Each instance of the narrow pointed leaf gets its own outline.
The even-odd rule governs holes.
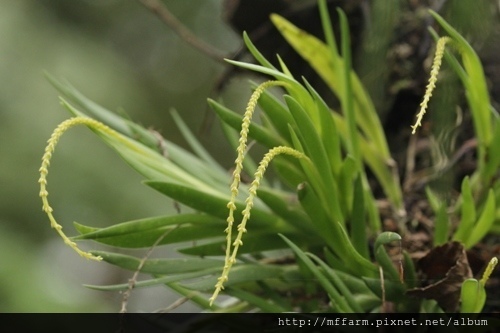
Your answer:
[[[148,259],[144,262],[140,272],[152,274],[160,274],[167,275],[184,273],[220,267],[223,265],[223,261],[218,259],[198,258],[173,258],[171,259]],[[94,254],[102,257],[104,261],[127,270],[134,271],[138,268],[141,262],[141,259],[132,256],[104,251],[93,251]]]
[[[258,308],[263,312],[274,313],[280,313],[287,312],[293,310],[290,308],[285,308],[266,299],[258,296],[253,293],[251,293],[239,288],[229,288],[224,292],[227,294],[238,299],[239,300],[244,301]]]
[[[287,238],[281,234],[280,236],[288,245],[296,255],[303,263],[307,268],[318,280],[318,281],[333,301],[333,305],[336,311],[345,313],[348,312],[354,312],[354,309],[351,308],[343,297],[335,287],[331,283],[328,279],[318,268],[308,256],[303,251]]]
[[[246,264],[244,265],[237,265],[232,268],[229,276],[229,280],[225,283],[226,287],[234,286],[239,284],[269,279],[279,279],[284,269],[278,266],[250,264]],[[182,283],[183,287],[193,290],[204,291],[212,290],[217,281],[218,276],[213,276],[194,282],[188,282]]]
[[[160,216],[142,219],[116,224],[105,228],[90,228],[77,223],[75,223],[75,226],[81,235],[73,238],[74,240],[93,239],[122,236],[131,236],[139,232],[140,232],[167,227],[187,225],[195,225],[215,227],[216,226],[223,226],[224,222],[223,220],[208,215],[200,214],[181,214],[177,215]]]
[[[173,183],[154,181],[146,181],[145,184],[173,199],[185,205],[197,210],[219,218],[226,219],[228,215],[227,203],[229,202],[229,194],[227,197],[217,196],[203,192],[193,188]],[[263,206],[262,202],[256,201],[251,213],[251,224],[256,225],[264,226],[271,228],[283,225],[283,221],[272,214],[262,210]],[[236,203],[237,209],[236,220],[242,220],[241,213],[246,206],[243,202],[237,201]]]
[[[252,122],[249,127],[249,131],[248,135],[260,143],[269,148],[284,145],[285,143],[282,139],[274,134],[264,127],[263,127]],[[225,107],[213,100],[209,99],[208,102],[211,107],[217,114],[220,119],[224,122],[238,131],[240,131],[243,118],[243,116],[236,113]]]
[[[467,249],[471,248],[483,238],[490,230],[495,220],[495,209],[496,211],[495,197],[494,193],[492,189],[490,189],[485,205],[481,214],[472,231],[465,242],[465,245]]]
[[[461,304],[460,313],[477,313],[481,312],[484,306],[486,299],[486,294],[485,289],[481,285],[476,279],[468,279],[463,282],[461,289]]]

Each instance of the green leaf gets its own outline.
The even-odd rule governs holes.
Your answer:
[[[427,186],[425,189],[426,195],[430,205],[434,213],[437,213],[443,204],[437,195],[432,191],[430,187]]]
[[[320,265],[324,271],[327,278],[331,280],[335,287],[353,310],[358,313],[364,312],[356,300],[355,301],[354,295],[344,282],[342,280],[335,270],[331,268],[322,260],[316,256],[312,254],[308,253],[307,255],[310,257]],[[352,279],[356,279],[355,277],[351,277]]]
[[[356,121],[363,132],[365,139],[359,134],[355,134],[363,143],[359,142],[361,153],[367,163],[377,176],[390,200],[397,210],[404,210],[402,195],[397,174],[394,170],[394,162],[391,157],[380,120],[368,95],[364,89],[355,73],[351,71],[350,79],[352,83],[352,94],[348,94],[350,99],[354,98],[354,108],[356,116]],[[333,38],[329,38],[329,47],[313,36],[299,29],[278,15],[271,15],[272,21],[285,38],[303,58],[307,60],[310,64],[332,89],[341,100],[345,97],[344,90],[345,84],[343,75],[345,66],[344,61],[337,53]],[[347,122],[337,114],[333,114],[338,128],[338,122],[342,120],[344,127],[341,131],[344,144],[347,147],[351,146],[351,140],[348,133],[354,131],[348,129]],[[322,13],[323,22],[326,18],[327,13]]]
[[[464,244],[467,250],[472,247],[477,243],[489,232],[492,227],[495,220],[495,214],[496,208],[495,201],[495,197],[494,193],[492,189],[489,189],[488,196],[485,205],[481,214],[472,231],[468,236]]]
[[[500,167],[500,154],[497,153],[497,149],[498,149],[496,145],[491,145],[487,152],[486,160],[486,164],[484,172],[484,178],[486,183],[491,179],[492,179]],[[492,142],[496,143],[500,142],[500,122],[499,118],[494,120],[494,125]]]
[[[350,51],[351,47],[350,42],[350,33],[346,15],[342,10],[338,9],[339,17],[340,17],[342,53],[343,61],[342,71],[344,87],[343,88],[343,94],[341,97],[341,103],[344,116],[346,120],[348,129],[347,150],[353,157],[357,168],[361,170],[361,160],[359,143],[356,118],[356,114],[354,110],[354,100],[353,89],[351,81],[351,55]]]
[[[211,268],[220,268],[223,264],[223,260],[210,259],[206,258],[175,258],[171,259],[148,259],[144,262],[140,272],[143,273],[168,275],[169,274],[177,274],[195,271],[199,271]],[[93,251],[94,254],[102,257],[104,261],[114,265],[131,271],[136,271],[141,261],[141,259],[132,256],[104,251]]]
[[[330,51],[334,57],[339,55],[337,47],[337,44],[335,40],[335,36],[333,32],[333,28],[330,17],[326,0],[318,0],[318,4],[323,31],[325,37],[326,43],[330,49]]]
[[[303,183],[299,188],[298,197],[306,212],[314,223],[317,230],[317,234],[324,238],[330,247],[345,265],[351,266],[356,263],[355,271],[361,274],[372,275],[376,272],[376,268],[372,263],[357,252],[350,241],[348,236],[342,225],[335,221],[331,221],[319,204],[317,197],[313,189],[309,187],[307,183]]]
[[[400,281],[400,275],[396,270],[393,264],[391,259],[388,255],[385,249],[384,245],[389,244],[393,242],[401,242],[401,237],[399,234],[392,232],[382,232],[377,238],[374,246],[375,256],[379,264],[383,269],[384,274],[388,280],[392,281],[397,284],[399,280],[399,285],[403,285]]]
[[[229,202],[229,194],[227,197],[217,196],[203,192],[193,188],[173,183],[157,181],[146,181],[145,184],[173,199],[185,205],[194,209],[222,219],[226,219],[228,215],[227,203]],[[284,227],[284,221],[270,213],[263,210],[263,204],[256,200],[255,205],[252,209],[252,214],[251,225],[258,226],[265,226],[268,228],[275,228]],[[236,202],[237,212],[235,218],[237,221],[242,219],[242,212],[246,205],[240,201]]]
[[[97,134],[107,143],[120,154],[125,161],[145,177],[150,179],[174,181],[179,183],[193,186],[207,193],[212,193],[215,195],[220,195],[213,183],[209,185],[200,179],[200,172],[211,175],[211,172],[205,172],[206,166],[200,167],[199,161],[191,159],[187,152],[179,152],[177,162],[181,161],[182,167],[177,165],[157,152],[139,142],[120,134],[112,135],[93,130]],[[75,114],[83,114],[71,105],[63,100],[63,106]],[[168,148],[171,150],[171,155],[176,154],[175,145]],[[194,173],[192,175],[186,169]]]
[[[415,264],[414,266],[413,260],[410,255],[407,251],[403,251],[404,259],[403,263],[404,271],[404,279],[408,289],[411,289],[416,287],[418,282],[417,278],[417,274],[415,268]]]
[[[220,166],[214,167],[209,163],[195,156],[184,149],[174,144],[167,142],[166,147],[166,154],[168,154],[168,160],[172,161],[177,167],[186,172],[192,177],[198,179],[213,189],[220,193],[225,193],[227,190],[227,182],[229,178],[227,171]]]
[[[47,73],[44,73],[49,81],[65,98],[74,103],[81,108],[87,113],[96,119],[114,129],[120,133],[145,145],[156,152],[162,152],[158,148],[158,137],[151,131],[129,120],[122,117],[94,102],[86,97],[70,84],[56,79]],[[74,108],[67,108],[73,115],[86,116],[85,114]],[[171,143],[165,140],[169,144]]]
[[[259,280],[276,279],[280,278],[283,272],[283,268],[278,266],[251,264],[244,264],[242,265],[236,265],[231,269],[231,273],[229,279],[225,284],[225,287],[235,286],[244,283],[259,281]],[[202,291],[207,291],[212,290],[217,282],[218,276],[212,276],[193,282],[185,282],[180,285],[188,289]]]
[[[444,313],[444,312],[435,299],[425,299],[421,301],[420,313]]]
[[[364,182],[363,185],[364,199],[365,205],[365,209],[367,214],[368,224],[372,229],[372,231],[378,233],[381,229],[381,219],[375,198],[370,188],[366,188]]]
[[[303,251],[287,238],[281,234],[280,236],[288,245],[296,255],[303,263],[307,268],[318,280],[321,285],[328,294],[332,301],[334,309],[338,312],[346,313],[347,312],[354,312],[354,309],[352,309],[336,288],[332,284],[329,280],[316,266],[312,261]]]
[[[133,133],[130,126],[133,123],[126,120],[112,112],[92,101],[86,97],[70,84],[56,79],[48,73],[44,73],[46,77],[51,84],[67,99],[83,109],[97,119],[121,133],[130,137],[132,137]],[[149,133],[151,135],[149,138],[151,143],[156,142],[153,135]],[[76,114],[83,115],[82,113],[75,113],[74,110],[68,110],[76,115]]]
[[[263,127],[252,122],[249,127],[249,131],[248,135],[263,145],[268,148],[272,148],[278,146],[285,145],[285,142],[278,136],[277,136],[264,127]],[[241,129],[241,125],[243,120],[243,116],[242,116],[211,99],[208,99],[208,103],[222,121],[238,131],[242,130]]]
[[[250,253],[259,253],[265,251],[278,250],[287,249],[286,244],[278,240],[276,233],[271,230],[263,231],[257,229],[250,232],[244,237],[244,245],[238,249],[238,255]],[[208,256],[219,256],[224,254],[224,249],[226,245],[225,239],[222,239],[217,242],[209,242],[199,245],[193,245],[189,247],[179,249],[178,251],[183,254],[203,257]],[[302,246],[309,246],[314,247],[321,246],[325,242],[320,238],[315,236],[315,234],[307,235],[301,232],[285,234],[296,243]]]
[[[305,179],[304,173],[301,168],[300,162],[295,159],[291,159],[286,156],[281,155],[276,157],[273,161],[273,165],[274,169],[277,173],[281,181],[289,188],[294,189]]]
[[[377,147],[373,143],[369,142],[360,135],[359,140],[361,153],[366,163],[375,175],[380,183],[385,193],[394,207],[400,210],[404,210],[401,188],[397,172],[394,168],[394,161],[391,159],[387,159],[382,156],[381,155]],[[343,141],[347,140],[347,125],[345,119],[336,113],[332,113],[337,128],[341,134],[340,136]]]
[[[246,302],[258,308],[263,312],[274,313],[280,313],[292,311],[292,307],[285,308],[275,303],[270,300],[258,296],[253,293],[251,293],[239,288],[228,288],[224,291],[227,294],[238,299],[238,300]]]
[[[281,70],[283,73],[291,78],[294,78],[292,74],[282,59],[278,53],[277,58],[281,68]]]
[[[270,16],[273,23],[288,42],[313,68],[339,98],[343,98],[345,84],[342,73],[344,65],[343,60],[337,53],[330,48],[333,44],[329,47],[315,37],[304,31],[298,28],[279,15],[274,14]],[[369,97],[355,73],[351,71],[351,76],[355,101],[356,118],[364,132],[376,145],[380,155],[389,160],[390,156],[388,147],[380,120]]]
[[[87,227],[75,222],[75,226],[81,235],[72,238],[75,240],[94,239],[122,236],[130,236],[140,232],[162,228],[164,227],[188,225],[195,225],[215,227],[224,225],[224,220],[203,214],[181,214],[177,215],[161,216],[136,220],[113,225],[106,228],[95,228]]]
[[[327,183],[327,187],[333,182],[332,171],[326,152],[325,148],[318,134],[318,130],[310,117],[299,102],[290,96],[285,96],[285,101],[293,118],[295,119],[296,126],[295,131],[299,138],[304,148],[307,155],[312,161],[324,178]]]
[[[358,275],[358,271],[355,266],[354,268],[352,265],[345,265],[341,260],[339,256],[332,251],[332,249],[328,248],[324,248],[324,252],[325,260],[328,264],[330,267],[334,267],[334,268],[347,274],[350,274],[355,276]]]
[[[134,285],[134,289],[139,288],[143,288],[176,282],[194,279],[204,277],[208,275],[214,275],[220,271],[220,267],[214,267],[207,269],[202,269],[185,273],[181,273],[164,276],[138,281]],[[95,290],[106,291],[120,291],[127,290],[131,287],[129,283],[121,283],[123,284],[105,285],[86,285],[84,286]]]
[[[187,299],[200,306],[201,308],[213,311],[217,311],[221,308],[215,304],[210,304],[210,302],[205,295],[199,292],[190,290],[181,286],[179,282],[172,282],[170,283],[166,283],[167,287],[178,293]],[[178,325],[177,323],[173,329],[178,329]]]
[[[285,141],[289,143],[291,141],[290,136],[288,129],[288,124],[294,124],[294,120],[293,118],[283,103],[276,97],[268,91],[264,91],[259,98],[258,103],[264,113],[267,115],[273,126],[279,134],[281,138],[287,140]],[[255,89],[257,85],[252,83],[252,87]]]
[[[384,279],[383,284],[384,289],[382,289],[382,281],[379,279],[364,277],[362,278],[368,288],[376,295],[381,299],[383,295],[383,290],[385,294],[385,300],[392,302],[399,302],[404,299],[404,294],[406,290],[404,286],[400,283]]]
[[[314,231],[311,220],[310,219],[299,206],[295,206],[292,202],[296,200],[296,194],[286,193],[286,194],[270,188],[263,187],[258,190],[258,197],[277,215],[281,217],[299,230],[309,233]]]
[[[434,225],[434,246],[438,246],[443,244],[447,242],[449,237],[450,225],[449,218],[447,212],[447,206],[445,202],[441,201],[437,195],[428,187],[425,188],[427,197],[432,208],[435,214]]]
[[[476,214],[475,202],[473,197],[469,179],[468,176],[463,179],[461,187],[461,197],[462,201],[461,206],[461,215],[460,222],[456,231],[454,235],[453,239],[457,241],[464,242],[468,238],[474,227],[474,223],[477,219]]]
[[[468,279],[463,282],[461,289],[461,304],[460,313],[477,313],[481,312],[484,306],[486,299],[486,293],[484,287],[475,279]]]
[[[434,247],[445,244],[448,240],[450,224],[447,212],[447,208],[444,204],[440,206],[435,219],[434,240]]]
[[[101,243],[120,247],[133,248],[148,247],[153,245],[160,237],[164,237],[159,245],[190,241],[223,236],[221,231],[226,224],[223,220],[202,214],[185,214],[181,215],[163,216],[137,220],[114,225],[106,228],[94,228],[75,223],[75,227],[81,235],[71,238],[74,240],[94,240]]]
[[[364,294],[373,295],[370,290],[366,285],[357,272],[354,274],[347,273],[338,269],[330,264],[329,265],[330,269],[335,269],[335,272],[342,281],[351,292],[356,295],[360,294]],[[331,253],[329,251],[325,251],[328,257],[331,257]]]
[[[190,146],[197,155],[205,162],[204,165],[207,165],[206,171],[213,171],[214,169],[219,172],[219,174],[226,175],[226,170],[220,166],[220,165],[208,152],[201,144],[197,138],[193,134],[185,123],[176,111],[173,108],[170,112],[177,126]],[[226,178],[219,178],[221,180],[225,182]]]
[[[336,127],[335,122],[332,116],[332,112],[328,107],[325,102],[313,87],[304,79],[307,88],[314,99],[315,105],[318,111],[320,122],[320,136],[332,169],[333,175],[338,175],[340,171],[340,167],[342,159],[341,141],[339,135],[339,133]]]
[[[352,210],[350,228],[351,226],[351,240],[355,249],[364,257],[368,259],[369,257],[369,251],[367,239],[365,217],[364,196],[361,177],[360,179],[359,175],[354,182],[354,193],[352,203]]]
[[[351,155],[347,155],[345,159],[340,163],[341,165],[340,172],[337,181],[339,186],[338,193],[343,193],[339,198],[340,203],[344,216],[350,216],[352,211],[352,207],[354,192],[354,187],[353,185],[356,178],[358,177],[360,169],[357,167],[355,159]]]
[[[341,81],[337,81],[340,76],[339,68],[337,67],[339,58],[333,58],[330,53],[330,51],[326,46],[326,45],[310,34],[298,28],[282,17],[273,13],[271,16],[271,20],[276,27],[287,41],[315,70],[338,96],[338,90],[342,88]]]
[[[335,236],[331,229],[329,218],[323,208],[317,196],[314,191],[308,183],[304,182],[299,185],[297,190],[298,192],[298,198],[301,205],[305,212],[308,214],[309,218],[312,222],[314,228],[317,235],[323,239],[326,244],[331,244],[335,242]]]
[[[314,190],[318,198],[320,204],[323,205],[323,210],[328,213],[329,207],[327,198],[323,195],[327,192],[322,181],[322,176],[314,165],[311,160],[301,159],[299,161],[300,166],[303,170],[307,180],[310,185]],[[292,146],[298,151],[306,154],[305,150],[302,144],[301,140],[295,130],[289,124],[289,129],[292,140]],[[336,220],[342,220],[340,209],[336,210],[335,209],[331,212],[337,216],[335,216]]]
[[[276,69],[260,52],[254,45],[251,41],[247,33],[243,31],[243,39],[246,46],[252,55],[261,65],[270,69]]]
[[[298,83],[292,78],[281,72],[276,69],[273,69],[266,67],[261,66],[254,64],[243,62],[231,60],[227,60],[230,64],[243,68],[260,73],[271,76],[278,80],[294,85],[298,85]]]

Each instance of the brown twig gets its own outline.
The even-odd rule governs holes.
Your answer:
[[[137,278],[144,265],[146,261],[152,253],[155,247],[157,247],[164,238],[171,232],[179,227],[179,224],[175,228],[166,230],[155,242],[141,260],[138,266],[131,279],[129,279],[128,288],[126,292],[123,295],[120,313],[126,313],[128,309],[126,309],[131,292],[137,282]]]
[[[159,0],[139,0],[139,2],[152,12],[164,23],[176,33],[181,39],[212,59],[220,63],[226,64],[223,59],[227,56],[211,45],[199,39],[171,13],[167,7]]]
[[[190,297],[181,297],[173,303],[167,307],[163,309],[156,311],[154,312],[161,313],[167,313],[177,308],[183,304],[190,300]]]

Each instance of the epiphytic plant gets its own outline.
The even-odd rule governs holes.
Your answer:
[[[367,170],[380,185],[392,208],[392,216],[403,233],[407,219],[400,182],[380,120],[368,95],[351,66],[350,37],[346,15],[339,10],[341,43],[340,52],[335,40],[325,1],[318,1],[327,43],[302,31],[280,16],[272,15],[272,21],[285,38],[325,81],[340,102],[341,111],[331,110],[313,87],[304,79],[302,84],[294,77],[281,59],[279,69],[271,64],[244,34],[245,45],[259,64],[228,60],[233,65],[269,76],[275,80],[253,85],[255,89],[243,116],[213,100],[209,100],[237,154],[231,182],[226,172],[205,150],[176,113],[171,114],[191,147],[193,154],[128,120],[118,116],[91,102],[68,84],[49,78],[66,99],[63,104],[75,117],[61,124],[51,138],[43,158],[40,182],[44,211],[67,244],[87,258],[97,258],[123,268],[150,274],[152,279],[135,282],[136,288],[162,284],[197,303],[200,307],[217,311],[244,311],[257,310],[271,312],[300,311],[370,312],[383,310],[388,302],[394,303],[395,311],[418,311],[429,307],[429,300],[417,302],[406,296],[407,291],[419,287],[413,261],[401,245],[402,237],[397,233],[383,230]],[[122,156],[124,160],[146,178],[145,184],[191,209],[178,215],[158,216],[97,228],[74,223],[80,235],[68,239],[54,218],[47,200],[47,177],[49,162],[55,146],[62,133],[76,124],[86,125]],[[463,179],[461,196],[450,208],[428,189],[429,203],[436,213],[434,246],[457,240],[469,249],[486,235],[499,229],[496,207],[500,193],[496,172],[500,163],[500,154],[493,143],[500,140],[500,122],[491,110],[481,65],[475,53],[465,40],[438,15],[431,13],[450,36],[439,39],[430,81],[414,130],[419,126],[436,83],[443,55],[462,81],[466,90],[478,141],[478,169],[471,177]],[[83,252],[73,243],[80,240],[92,240],[115,247],[138,248],[170,244],[184,244],[179,252],[187,256],[180,259],[140,259],[132,256],[102,251]],[[269,150],[258,165],[247,152],[247,142],[251,139]],[[484,303],[481,291],[473,303],[463,303],[462,310],[480,311]],[[263,176],[272,159],[277,180],[271,182]],[[131,285],[88,286],[100,290],[127,290]],[[462,64],[444,48],[449,43],[462,55]],[[254,175],[254,181],[246,185],[239,180],[242,171]],[[224,294],[234,297],[230,303],[215,301],[224,288]],[[251,119],[257,104],[262,111],[260,123]],[[472,282],[463,283],[462,294],[472,295]],[[479,283],[482,289],[494,266],[494,261]],[[460,222],[453,230],[450,222],[458,215]],[[281,98],[268,91],[279,86]],[[232,228],[235,221],[241,221],[235,235]],[[388,251],[387,246],[395,244],[396,251]],[[98,120],[87,118],[81,109]],[[248,228],[244,247],[242,239]]]

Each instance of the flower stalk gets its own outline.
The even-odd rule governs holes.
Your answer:
[[[237,228],[238,233],[234,242],[232,239],[232,230],[234,222],[234,213],[236,209],[235,202],[238,194],[238,190],[240,182],[240,175],[243,169],[243,162],[247,147],[248,135],[249,129],[258,100],[262,93],[268,88],[274,86],[283,86],[287,83],[279,81],[267,81],[258,86],[251,96],[244,113],[235,163],[235,168],[233,172],[233,180],[230,187],[231,193],[231,198],[227,205],[229,212],[227,220],[226,237],[226,247],[225,262],[223,271],[216,284],[214,293],[210,299],[210,305],[214,302],[220,291],[224,289],[224,284],[228,279],[229,272],[236,259],[237,254],[239,247],[243,245],[242,238],[243,234],[246,233],[246,224],[250,217],[250,212],[253,206],[253,201],[256,195],[257,190],[263,177],[264,173],[272,159],[279,154],[286,154],[298,158],[307,158],[304,154],[292,148],[281,146],[273,148],[266,154],[260,163],[249,190],[249,195],[246,201],[246,206],[243,212],[243,217],[242,221]]]
[[[73,117],[59,124],[52,134],[47,143],[44,154],[42,158],[42,164],[39,170],[40,176],[38,182],[40,185],[40,191],[39,195],[42,200],[42,209],[47,215],[51,223],[51,227],[55,229],[62,238],[64,242],[84,258],[99,261],[103,259],[99,256],[95,256],[91,253],[80,250],[75,242],[71,241],[62,230],[62,226],[58,223],[53,215],[53,209],[50,205],[48,199],[47,182],[48,170],[52,156],[52,155],[59,140],[64,133],[71,128],[77,125],[85,125],[91,128],[115,137],[119,136],[118,133],[100,122],[90,118],[84,117]]]
[[[437,81],[439,72],[444,54],[446,44],[453,40],[449,37],[440,37],[437,43],[436,51],[431,69],[430,77],[425,93],[424,98],[420,105],[420,110],[417,115],[417,119],[414,125],[411,126],[412,130],[412,134],[415,134],[417,128],[421,126],[422,119],[426,112],[428,105],[428,103],[436,86]]]

